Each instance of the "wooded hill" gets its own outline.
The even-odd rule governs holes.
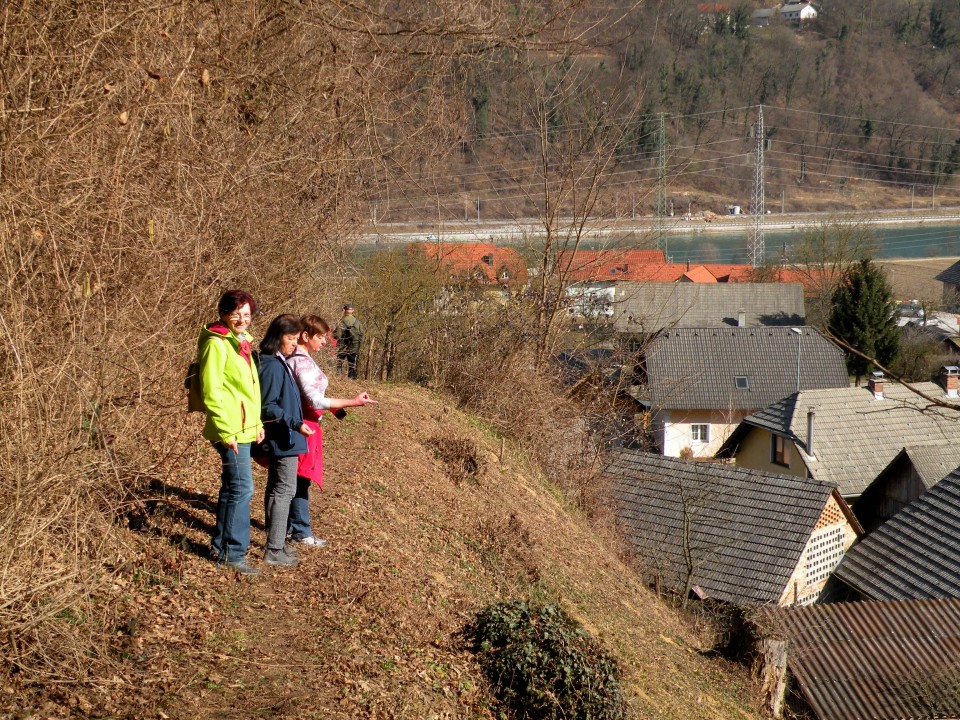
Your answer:
[[[754,178],[758,108],[763,105],[767,196],[788,211],[840,210],[868,207],[929,207],[960,166],[960,78],[955,71],[960,51],[960,10],[948,2],[821,3],[818,18],[799,27],[775,19],[769,27],[750,26],[751,13],[760,3],[697,3],[690,0],[663,0],[635,5],[622,3],[590,7],[595,25],[580,15],[578,43],[563,48],[522,53],[511,50],[497,51],[494,62],[459,64],[466,102],[456,144],[451,144],[444,163],[413,166],[394,184],[383,183],[371,197],[372,214],[381,220],[455,221],[481,217],[548,217],[557,202],[565,215],[590,212],[606,218],[656,213],[661,113],[666,150],[662,171],[677,213],[707,209],[725,213],[728,202],[748,207]],[[595,183],[603,186],[594,203],[589,199]]]

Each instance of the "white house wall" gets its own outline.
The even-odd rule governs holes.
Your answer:
[[[817,600],[830,575],[856,540],[856,534],[834,497],[831,497],[824,510],[778,603],[781,606],[812,604]]]
[[[702,458],[713,457],[727,438],[750,411],[686,410],[662,411],[662,455],[680,458],[684,450],[689,447],[693,457]],[[696,424],[709,424],[709,442],[705,443],[693,440],[692,426]]]
[[[614,312],[613,307],[615,300],[615,286],[611,283],[592,283],[584,282],[570,285],[565,291],[569,302],[568,309],[568,314],[586,317],[612,316]]]

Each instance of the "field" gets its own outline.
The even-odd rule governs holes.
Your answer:
[[[939,299],[942,294],[942,283],[933,278],[960,258],[954,257],[939,257],[927,259],[891,259],[876,261],[878,265],[885,269],[893,287],[894,297],[898,300],[921,299]]]

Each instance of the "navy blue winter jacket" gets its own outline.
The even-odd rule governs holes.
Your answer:
[[[276,356],[261,354],[259,372],[262,405],[261,412],[269,453],[276,457],[296,456],[307,452],[306,436],[298,432],[303,420],[300,391],[286,363]]]

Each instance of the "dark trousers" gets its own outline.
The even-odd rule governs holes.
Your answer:
[[[338,354],[338,364],[341,369],[344,362],[347,364],[347,373],[349,378],[356,379],[357,375],[358,352],[351,353]]]

